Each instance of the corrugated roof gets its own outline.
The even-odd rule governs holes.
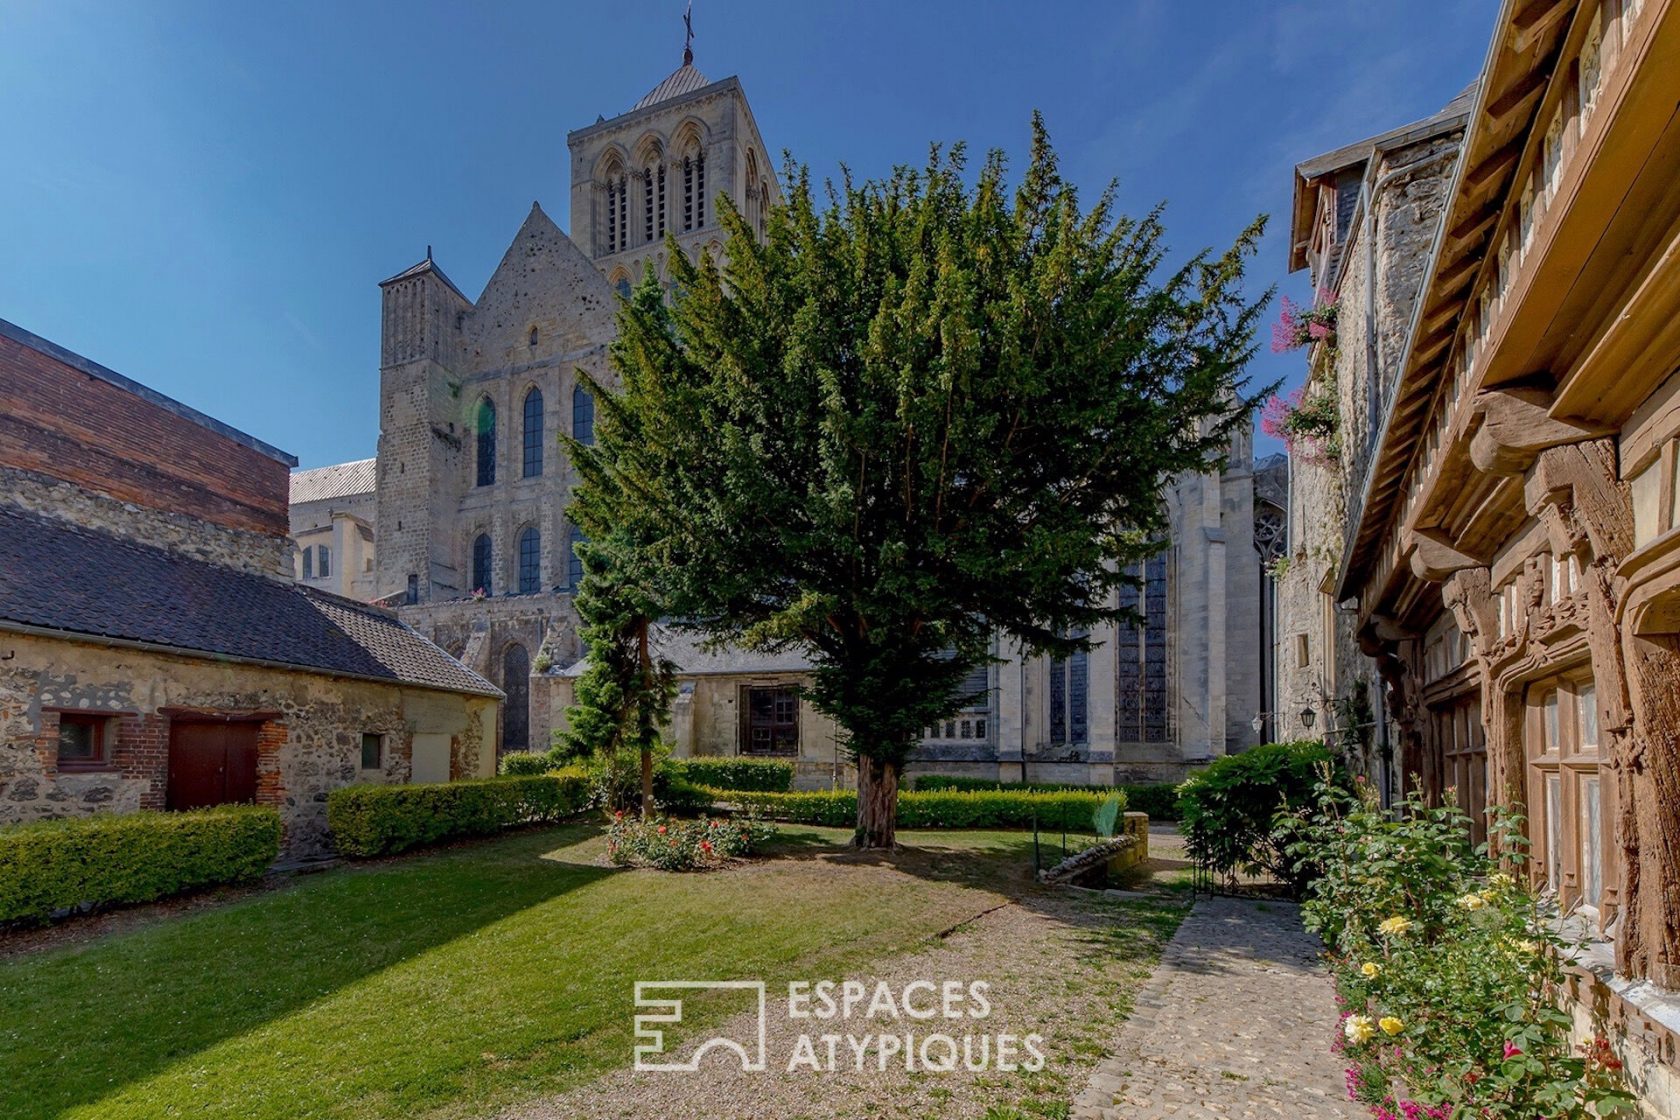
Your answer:
[[[377,480],[376,457],[350,462],[302,470],[294,470],[290,477],[290,504],[295,505],[322,500],[370,494],[375,490]]]
[[[672,660],[681,675],[748,674],[782,672],[808,672],[811,668],[810,661],[801,653],[791,650],[778,653],[763,653],[727,646],[717,649],[705,649],[703,635],[656,625],[651,637],[652,645],[657,655]],[[581,676],[588,666],[586,657],[559,671],[560,676],[576,678]]]
[[[501,691],[386,611],[295,584],[187,558],[129,540],[13,509],[0,508],[0,630],[9,624],[77,636],[164,647],[192,655],[267,663],[311,672],[498,697]]]
[[[712,83],[692,64],[685,63],[646,94],[632,107],[634,111],[677,98],[705,87]]]

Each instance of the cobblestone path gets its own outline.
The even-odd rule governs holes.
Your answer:
[[[1327,1051],[1336,1017],[1332,985],[1316,961],[1317,941],[1301,928],[1297,907],[1283,902],[1217,898],[1200,901],[1181,925],[1144,989],[1110,1056],[1101,1063],[1072,1109],[1073,1120],[1157,1120],[1161,1118],[1290,1118],[1294,1120],[1361,1120],[1366,1111],[1345,1099],[1342,1065]]]

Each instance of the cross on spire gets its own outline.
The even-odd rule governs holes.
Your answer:
[[[692,14],[692,0],[688,0],[683,19],[685,26],[685,45],[683,55],[683,62],[685,66],[692,65],[693,59],[692,43],[693,39]]]

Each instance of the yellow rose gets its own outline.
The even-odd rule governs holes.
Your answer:
[[[1348,1041],[1356,1045],[1364,1044],[1372,1039],[1375,1034],[1375,1027],[1371,1019],[1364,1015],[1353,1015],[1348,1018],[1344,1026],[1344,1033]]]
[[[1404,1023],[1399,1018],[1392,1016],[1385,1016],[1379,1020],[1379,1025],[1383,1032],[1391,1036],[1399,1034],[1404,1028]]]
[[[1490,887],[1501,889],[1514,885],[1514,880],[1507,872],[1497,872],[1490,876],[1489,881]]]
[[[1374,979],[1381,973],[1381,966],[1374,962],[1365,962],[1360,966],[1360,971],[1366,979]]]
[[[1462,896],[1457,900],[1458,906],[1467,911],[1477,911],[1487,906],[1487,899],[1480,894],[1470,893]]]
[[[1412,928],[1412,922],[1406,917],[1397,915],[1385,919],[1378,927],[1381,933],[1392,936],[1405,933]]]

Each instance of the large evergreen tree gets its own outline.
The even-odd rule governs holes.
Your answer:
[[[634,546],[636,570],[673,623],[755,649],[801,648],[816,666],[807,696],[842,727],[859,768],[858,844],[892,846],[899,772],[923,731],[962,703],[961,682],[1000,630],[1036,650],[1069,654],[1093,626],[1123,616],[1116,592],[1132,564],[1158,549],[1165,528],[1161,483],[1178,472],[1216,468],[1248,409],[1243,378],[1261,305],[1240,295],[1242,268],[1262,229],[1258,220],[1229,251],[1167,270],[1159,212],[1135,220],[1115,214],[1112,188],[1083,211],[1035,116],[1030,163],[1011,194],[1001,153],[993,153],[968,185],[961,148],[875,183],[830,185],[820,203],[803,168],[789,167],[786,204],[770,216],[764,241],[721,199],[728,263],[691,263],[671,245],[675,297],[669,303],[649,277],[624,307],[611,357],[622,387],[602,394],[597,446],[577,449],[584,493]]]

